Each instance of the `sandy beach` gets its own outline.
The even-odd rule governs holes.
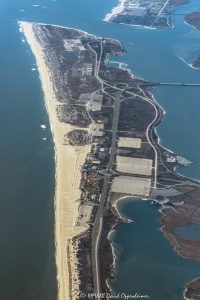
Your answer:
[[[56,178],[55,201],[55,233],[56,255],[57,274],[58,286],[58,300],[65,300],[76,297],[69,296],[75,292],[70,290],[70,266],[74,273],[75,268],[73,265],[75,257],[69,255],[69,251],[67,251],[67,246],[71,241],[73,237],[85,231],[87,227],[79,227],[75,225],[78,214],[79,204],[78,200],[80,197],[79,185],[81,176],[80,169],[84,162],[87,154],[90,150],[90,145],[78,147],[76,147],[64,144],[64,135],[74,129],[72,126],[61,122],[57,119],[56,107],[59,103],[57,101],[51,80],[51,74],[45,62],[43,49],[36,39],[32,27],[33,23],[20,22],[20,25],[23,31],[27,41],[35,57],[44,94],[45,103],[49,117],[55,146],[56,156]],[[75,288],[72,283],[73,289]]]
[[[121,14],[124,10],[124,8],[126,0],[120,0],[119,4],[117,5],[119,6],[114,7],[111,12],[106,15],[104,19],[104,21],[110,22],[113,18],[114,17],[117,15]]]

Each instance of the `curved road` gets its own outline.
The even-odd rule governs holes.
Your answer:
[[[107,82],[99,77],[99,71],[102,58],[103,48],[101,42],[101,48],[99,60],[97,54],[88,42],[88,46],[95,55],[95,75],[96,79],[100,82],[102,92],[104,92],[104,85],[112,88],[117,90],[116,97],[107,93],[110,96],[115,99],[114,104],[113,118],[112,129],[112,139],[110,153],[110,157],[108,165],[108,172],[105,176],[104,181],[102,192],[100,198],[100,202],[97,214],[95,220],[95,222],[92,234],[92,257],[94,277],[94,294],[101,294],[100,286],[101,288],[99,269],[99,246],[101,238],[102,231],[103,225],[103,218],[104,206],[107,196],[109,189],[109,185],[111,177],[111,172],[113,167],[116,150],[116,140],[118,129],[118,125],[120,109],[120,105],[122,93],[125,89],[120,88],[115,85],[112,85]],[[156,105],[152,101],[152,99],[148,98],[143,92],[143,96],[136,94],[132,92],[126,91],[126,93],[145,101],[149,102],[153,107],[155,111],[155,117],[148,126],[146,130],[146,135],[148,142],[153,148],[155,153],[154,168],[154,183],[153,187],[156,188],[157,184],[157,176],[158,160],[158,156],[157,151],[151,140],[151,130],[153,126],[157,121],[159,114]],[[101,298],[96,297],[97,300]]]

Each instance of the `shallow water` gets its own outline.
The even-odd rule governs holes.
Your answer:
[[[198,241],[200,240],[200,226],[191,224],[190,225],[182,226],[175,228],[174,233],[177,236],[187,240]]]
[[[119,257],[116,263],[116,267],[117,275],[116,279],[109,282],[113,289],[115,294],[125,293],[127,295],[135,295],[135,293],[143,295],[148,295],[149,299],[158,300],[183,300],[183,292],[185,284],[192,279],[199,276],[200,268],[200,264],[183,258],[177,255],[171,246],[168,240],[165,239],[159,228],[159,214],[156,207],[151,205],[149,201],[138,201],[129,199],[118,202],[118,208],[123,216],[133,221],[132,223],[120,225],[112,234],[112,239],[114,242],[115,252]]]

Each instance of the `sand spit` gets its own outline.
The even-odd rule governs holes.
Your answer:
[[[115,18],[115,16],[120,14],[124,11],[124,7],[126,2],[126,0],[120,0],[118,5],[112,9],[112,11],[105,16],[104,21],[110,22],[110,20],[111,22],[114,16]]]
[[[35,57],[44,94],[45,103],[51,124],[51,127],[55,145],[56,155],[56,179],[55,202],[55,233],[56,255],[57,274],[58,286],[58,299],[61,300],[75,299],[76,286],[70,284],[70,267],[75,272],[76,272],[76,268],[70,266],[70,261],[74,263],[75,258],[71,259],[67,246],[73,238],[86,230],[86,227],[79,227],[75,225],[78,216],[79,202],[77,201],[80,197],[80,192],[79,187],[81,176],[80,169],[84,162],[87,154],[90,150],[90,145],[78,147],[67,145],[64,144],[64,135],[74,129],[73,126],[66,124],[60,122],[57,117],[56,108],[58,104],[54,91],[51,79],[51,73],[45,62],[45,53],[35,37],[33,32],[32,23],[24,22],[20,22],[20,27],[22,28],[27,41]],[[73,292],[74,296],[72,298],[71,296]]]

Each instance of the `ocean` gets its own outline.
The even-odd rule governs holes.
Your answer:
[[[103,17],[117,4],[116,0],[0,0],[0,114],[0,261],[0,300],[55,300],[57,295],[56,280],[54,233],[54,216],[55,160],[54,147],[48,118],[44,104],[41,86],[34,58],[18,26],[19,20],[48,23],[78,28],[99,36],[111,37],[121,40],[127,51],[126,55],[116,59],[127,64],[134,74],[150,81],[169,82],[200,82],[200,71],[187,66],[200,51],[200,33],[184,23],[183,16],[173,16],[175,28],[163,30],[151,30],[102,22]],[[153,300],[182,299],[182,288],[186,281],[197,275],[199,264],[182,259],[177,255],[159,231],[159,214],[145,203],[125,202],[119,206],[121,211],[128,215],[130,219],[137,218],[138,224],[132,223],[120,226],[112,237],[117,249],[122,249],[116,266],[117,272],[116,281],[112,283],[115,290],[117,284],[122,291],[133,292],[138,288],[142,291],[152,292]],[[200,103],[199,99],[200,87],[160,87],[152,91],[156,98],[166,111],[167,115],[157,131],[164,146],[194,161],[191,167],[177,170],[183,174],[195,178],[200,178],[200,139],[197,130],[200,126]],[[157,278],[164,273],[163,282],[165,282],[165,298],[160,298],[161,290],[157,280],[148,281],[152,274]],[[192,0],[190,4],[179,9],[180,13],[199,8],[199,0]],[[141,233],[148,235],[148,248],[140,243]],[[173,291],[177,292],[173,299],[168,297]],[[159,248],[160,257],[152,255]],[[184,270],[179,280],[176,279],[180,271]],[[148,220],[149,228],[142,222]]]

